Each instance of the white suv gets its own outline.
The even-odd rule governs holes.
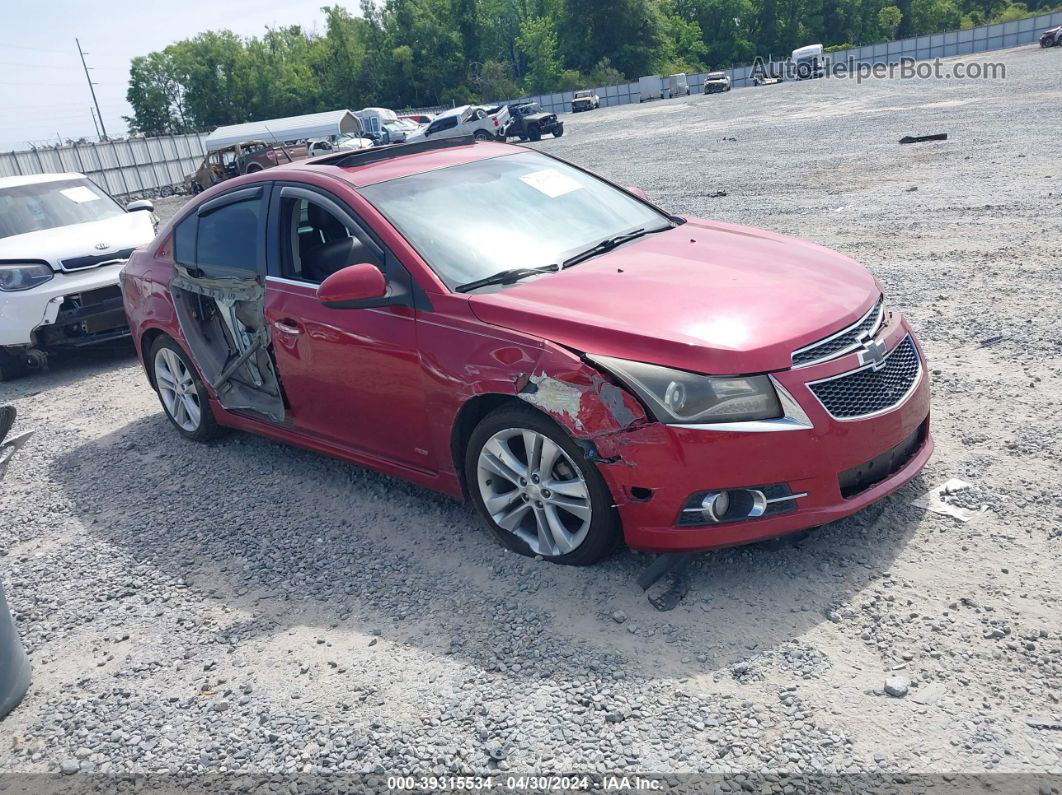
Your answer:
[[[153,241],[158,221],[150,201],[141,200],[123,207],[81,173],[64,173],[0,178],[0,382],[18,376],[30,368],[45,366],[49,349],[77,347],[128,335],[118,274],[134,248]]]

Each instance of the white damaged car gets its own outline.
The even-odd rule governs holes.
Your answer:
[[[48,351],[93,344],[126,336],[128,332],[119,282],[119,271],[134,249],[153,240],[158,222],[151,201],[135,201],[123,207],[81,173],[61,173],[0,178],[0,382],[46,364]]]

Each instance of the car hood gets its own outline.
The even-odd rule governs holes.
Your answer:
[[[756,229],[692,219],[670,231],[651,235],[558,273],[545,275],[498,291],[470,296],[471,310],[485,322],[537,336],[586,353],[625,358],[712,374],[758,373],[790,368],[792,351],[824,337],[859,319],[875,303],[881,288],[868,270],[849,258],[812,243]]]
[[[122,213],[102,220],[53,228],[0,238],[0,260],[44,260],[55,270],[61,270],[60,260],[78,257],[116,255],[120,252],[149,243],[155,236],[152,213],[144,211]]]

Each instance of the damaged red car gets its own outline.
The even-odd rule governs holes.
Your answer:
[[[400,477],[472,502],[493,534],[512,550],[566,564],[592,564],[624,541],[633,548],[655,551],[705,550],[759,540],[843,518],[897,490],[921,469],[932,452],[927,369],[919,343],[903,316],[887,307],[877,280],[855,261],[814,244],[759,230],[669,214],[643,196],[539,151],[460,138],[337,154],[226,181],[195,198],[128,262],[121,275],[127,314],[150,383],[174,427],[189,439],[208,440],[224,426],[259,433]]]

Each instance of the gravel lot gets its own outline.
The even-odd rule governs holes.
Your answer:
[[[1007,63],[1006,81],[816,81],[616,108],[566,118],[566,136],[538,145],[626,184],[638,184],[666,208],[808,237],[863,261],[882,279],[890,305],[905,312],[919,331],[933,369],[936,454],[921,478],[879,506],[798,538],[702,556],[693,566],[693,591],[674,612],[654,612],[633,580],[648,559],[626,551],[589,570],[551,566],[506,553],[481,530],[470,508],[375,473],[255,437],[235,433],[208,447],[183,441],[170,427],[129,349],[94,352],[0,389],[37,435],[12,465],[0,496],[0,571],[36,676],[26,702],[0,725],[0,771],[356,771],[441,773],[470,771],[983,772],[1062,773],[1062,610],[1059,561],[1062,554],[1062,318],[1056,298],[1062,288],[1062,51],[1027,47],[988,55]],[[990,511],[968,524],[910,506],[914,497],[954,476],[975,483]],[[899,146],[902,135],[948,132],[948,142]]]

